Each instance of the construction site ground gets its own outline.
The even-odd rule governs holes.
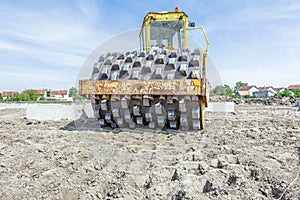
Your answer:
[[[203,133],[193,132],[181,133],[169,131],[168,133],[143,130],[134,131],[130,130],[99,130],[95,121],[82,118],[74,122],[69,120],[49,121],[27,120],[24,108],[0,110],[0,199],[172,199],[176,200],[185,199],[300,199],[300,113],[294,106],[273,106],[241,104],[236,107],[236,113],[206,113],[206,129]]]

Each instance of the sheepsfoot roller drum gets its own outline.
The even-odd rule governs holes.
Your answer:
[[[192,130],[200,130],[204,128],[204,108],[207,106],[208,92],[206,88],[205,64],[209,43],[205,33],[203,27],[189,27],[185,13],[177,11],[176,12],[162,13],[148,13],[144,20],[140,36],[142,41],[140,51],[134,51],[118,53],[112,52],[100,56],[93,69],[91,79],[79,81],[79,91],[81,95],[88,96],[91,100],[95,115],[98,119],[101,127],[124,128],[177,129],[185,131]],[[196,49],[192,51],[187,48],[187,30],[193,30],[198,28],[203,31],[207,44],[207,48],[203,51]],[[158,46],[152,45],[153,40],[164,45],[158,44]],[[174,42],[175,38],[180,41]]]

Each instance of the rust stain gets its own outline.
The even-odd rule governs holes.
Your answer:
[[[180,80],[180,79],[174,80],[121,80],[117,81],[105,80],[98,80],[94,81],[90,80],[80,80],[80,95],[91,94],[108,94],[131,95],[137,95],[141,94],[156,95],[201,95],[201,80],[184,79]]]

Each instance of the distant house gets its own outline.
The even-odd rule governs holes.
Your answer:
[[[13,91],[3,91],[1,94],[1,95],[3,99],[4,100],[5,100],[11,95],[19,94],[19,92]]]
[[[47,98],[47,91],[49,90],[43,89],[37,89],[39,90],[35,90],[39,93],[39,97],[40,96]]]
[[[257,87],[253,85],[251,86],[246,86],[242,87],[236,91],[236,96],[240,97],[243,96],[253,96],[253,93],[259,91]]]
[[[259,91],[252,92],[254,93],[252,94],[258,97],[269,97],[274,96],[277,92],[272,86],[268,86],[266,87],[258,87],[258,89]]]
[[[274,88],[274,90],[278,93],[280,93],[286,90],[286,88],[282,87],[278,88]]]
[[[291,91],[291,90],[300,89],[300,84],[295,84],[297,85],[290,85],[286,88]]]
[[[70,100],[68,93],[68,90],[53,90],[51,91],[50,92],[50,97],[49,97],[50,99],[61,100]]]

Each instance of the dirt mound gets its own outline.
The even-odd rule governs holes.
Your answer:
[[[300,99],[299,99],[292,97],[278,97],[260,98],[233,98],[222,96],[212,96],[214,97],[210,97],[210,102],[233,102],[236,104],[246,104],[265,105],[271,105],[276,106],[276,105],[280,106],[283,105],[292,106],[296,105],[296,101],[300,101]]]
[[[237,99],[236,99],[231,100],[237,104],[251,104],[268,105],[279,105],[277,106],[283,105],[287,105],[294,106],[297,100],[296,98],[292,97],[273,97],[269,98],[255,98]]]
[[[22,118],[26,116],[26,112],[25,109],[21,108],[17,109],[13,108],[6,108],[4,109],[0,109],[0,120],[3,119],[17,119]]]

